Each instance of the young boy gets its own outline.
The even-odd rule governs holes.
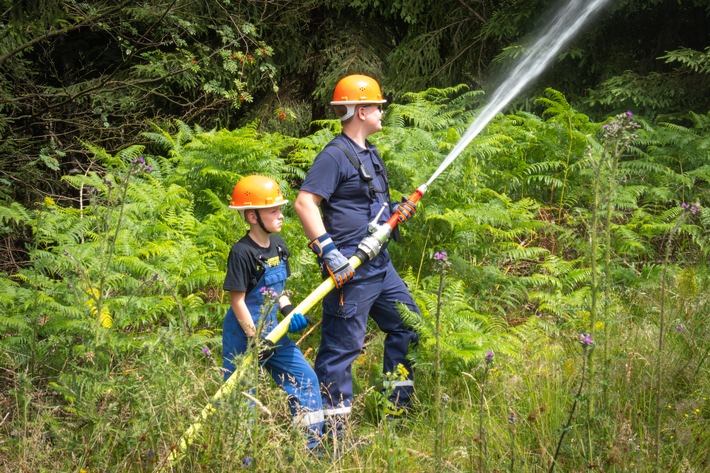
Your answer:
[[[282,206],[288,202],[284,199],[278,184],[272,179],[264,176],[252,175],[241,179],[235,186],[230,207],[237,210],[249,226],[248,233],[233,245],[228,258],[227,271],[223,288],[229,292],[231,305],[226,314],[223,326],[223,366],[225,382],[235,370],[234,361],[235,356],[246,352],[251,337],[265,337],[277,324],[276,312],[278,308],[286,316],[294,309],[287,296],[283,295],[285,282],[290,273],[288,262],[289,252],[283,239],[275,234],[281,231],[283,221]],[[317,377],[300,350],[289,337],[282,337],[275,345],[260,353],[261,364],[269,372],[276,383],[286,391],[294,424],[308,429],[308,449],[318,448],[323,424],[322,404]],[[301,313],[295,313],[289,326],[289,333],[297,332],[306,327],[307,321]],[[268,312],[264,314],[265,297],[278,298]],[[262,332],[257,333],[258,326]]]

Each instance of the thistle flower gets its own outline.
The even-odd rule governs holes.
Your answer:
[[[623,142],[628,143],[639,136],[631,132],[640,128],[642,126],[632,118],[634,114],[630,111],[627,112],[616,115],[612,121],[602,126],[603,131],[601,136],[606,140]]]
[[[489,350],[485,356],[484,359],[486,364],[491,364],[494,358],[494,352]]]
[[[581,333],[579,339],[580,344],[585,348],[585,349],[594,345],[594,342],[590,334],[586,333]]]
[[[515,425],[517,422],[517,418],[516,413],[512,410],[511,409],[508,418],[508,422],[510,426]]]
[[[681,204],[681,208],[686,211],[690,212],[691,214],[696,215],[700,213],[700,205],[699,203],[689,204],[684,202]]]
[[[208,358],[212,356],[212,354],[208,347],[203,347],[202,349],[202,353]]]
[[[434,259],[436,259],[438,261],[445,262],[448,260],[447,257],[447,252],[445,251],[441,251],[443,252],[436,252],[434,255]]]
[[[130,173],[135,174],[142,172],[148,173],[152,171],[152,166],[146,164],[146,159],[142,156],[137,157],[139,158],[134,159],[131,163],[134,169]]]
[[[278,295],[274,289],[266,287],[262,287],[259,292],[263,295],[264,299],[264,300],[268,300],[272,301],[276,299]]]

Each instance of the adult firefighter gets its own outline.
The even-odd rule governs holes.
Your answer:
[[[234,187],[230,208],[238,210],[249,226],[247,234],[234,244],[228,257],[227,270],[223,288],[229,292],[231,305],[226,314],[223,326],[223,360],[225,382],[235,369],[234,356],[245,353],[252,339],[258,340],[277,324],[276,312],[279,308],[283,315],[288,315],[294,307],[283,293],[286,280],[290,272],[288,262],[289,251],[283,239],[275,234],[281,231],[283,220],[281,208],[286,202],[276,181],[264,176],[253,175],[242,178]],[[274,345],[268,346],[259,353],[261,364],[271,375],[274,381],[288,393],[289,406],[296,425],[305,428],[308,438],[308,448],[314,451],[319,448],[323,424],[322,404],[315,373],[295,343],[288,337],[283,337]],[[307,320],[300,312],[292,315],[289,332],[298,332],[307,326]],[[277,301],[270,307],[268,297],[274,297]]]
[[[408,406],[414,389],[413,370],[406,357],[409,346],[417,341],[416,333],[405,325],[397,309],[397,303],[405,304],[410,310],[418,312],[418,308],[403,281],[394,269],[385,245],[378,255],[359,267],[356,274],[348,260],[355,252],[359,244],[368,234],[368,224],[380,214],[379,223],[386,222],[396,208],[400,211],[400,223],[408,220],[415,212],[415,202],[391,203],[386,170],[377,150],[366,138],[381,130],[382,104],[386,102],[382,97],[379,84],[369,76],[350,75],[340,80],[335,89],[331,104],[342,123],[342,133],[333,139],[317,156],[302,185],[294,206],[306,234],[311,241],[309,246],[317,256],[325,277],[332,277],[336,288],[323,298],[322,340],[315,362],[315,370],[320,382],[326,425],[338,433],[347,422],[352,409],[353,393],[351,365],[361,352],[369,315],[385,334],[383,373],[407,373],[402,379],[396,379],[388,385],[391,413],[399,413]]]

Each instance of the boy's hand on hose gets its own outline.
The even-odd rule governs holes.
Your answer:
[[[308,324],[312,324],[313,322],[311,318],[300,313],[295,313],[289,323],[288,332],[291,333],[295,333],[300,331],[304,329]],[[292,304],[289,303],[280,309],[282,315],[287,316],[292,312],[294,308]]]
[[[308,324],[306,318],[300,313],[294,313],[291,320],[289,324],[288,333],[295,333],[299,332],[305,328]]]
[[[258,353],[258,361],[265,361],[267,360],[276,353],[277,349],[273,341],[264,338],[259,342]]]

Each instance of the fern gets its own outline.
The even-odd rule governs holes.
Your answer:
[[[488,317],[477,313],[467,302],[464,284],[460,281],[451,281],[445,288],[442,298],[446,303],[442,306],[441,323],[441,352],[443,364],[450,373],[456,373],[461,369],[470,368],[480,361],[488,337],[492,336],[493,325],[489,324]],[[424,280],[424,289],[413,291],[422,315],[408,311],[403,305],[400,310],[406,322],[412,325],[420,336],[419,348],[413,356],[415,363],[422,365],[429,364],[434,356],[435,329],[433,319],[437,306],[436,291],[432,291],[431,284],[438,284],[438,278]],[[411,282],[411,274],[404,280]]]
[[[660,57],[659,59],[664,59],[668,63],[676,62],[689,69],[697,73],[704,74],[710,74],[710,47],[706,47],[703,53],[702,52],[688,48],[681,48],[676,50],[670,51],[665,55]]]

